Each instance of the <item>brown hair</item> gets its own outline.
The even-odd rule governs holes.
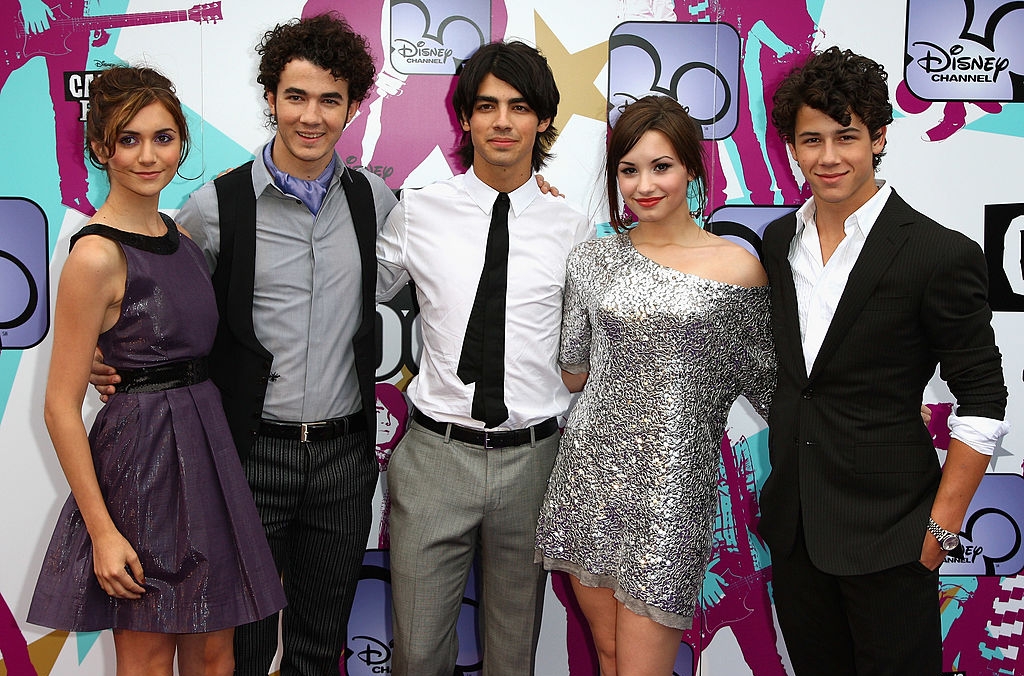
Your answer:
[[[669,96],[644,96],[625,107],[615,124],[609,136],[606,167],[607,187],[611,224],[618,233],[627,230],[631,224],[627,223],[620,204],[617,180],[619,162],[648,131],[658,131],[666,136],[682,163],[692,177],[687,192],[689,197],[695,197],[699,207],[692,213],[701,215],[707,206],[706,185],[707,185],[706,154],[702,144],[703,136],[700,126],[691,118],[686,109]]]
[[[118,135],[142,109],[153,103],[160,103],[168,110],[178,128],[182,150],[178,165],[179,169],[186,159],[190,146],[187,123],[181,104],[169,79],[151,68],[141,67],[116,66],[101,72],[90,84],[90,103],[86,121],[86,148],[91,163],[99,169],[106,169],[91,146],[96,142],[104,148],[108,157],[113,156],[116,150]]]

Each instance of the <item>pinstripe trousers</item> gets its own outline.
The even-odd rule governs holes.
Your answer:
[[[283,584],[288,604],[281,614],[283,650],[279,676],[337,676],[346,637],[346,630],[371,523],[371,504],[378,474],[377,463],[363,430],[334,440],[307,442],[259,436],[243,465]],[[235,635],[236,676],[267,676],[278,648],[278,615],[237,628]]]
[[[841,576],[824,573],[809,559],[801,525],[792,551],[784,556],[773,553],[772,568],[775,608],[795,674],[803,676],[940,676],[942,653],[938,571],[929,571],[918,561],[868,574]]]

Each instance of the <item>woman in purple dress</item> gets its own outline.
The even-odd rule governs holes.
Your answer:
[[[44,411],[46,425],[72,493],[63,509],[45,557],[28,617],[30,622],[69,631],[113,630],[118,674],[171,675],[176,653],[180,674],[231,675],[233,627],[269,616],[284,605],[283,591],[222,410],[219,393],[207,376],[206,358],[218,324],[214,294],[202,253],[158,208],[160,192],[176,174],[188,150],[188,133],[182,108],[168,79],[150,69],[119,67],[104,72],[92,82],[86,133],[91,161],[106,171],[110,184],[109,196],[90,221],[74,238],[61,275],[54,318],[54,339]],[[87,436],[81,412],[96,344],[123,377]]]

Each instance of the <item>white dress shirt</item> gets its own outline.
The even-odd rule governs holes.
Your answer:
[[[417,409],[433,419],[481,429],[484,424],[470,416],[475,384],[464,385],[457,374],[463,341],[483,265],[491,211],[498,192],[481,181],[471,169],[465,174],[415,190],[405,190],[398,206],[391,213],[378,239],[378,301],[393,297],[410,278],[415,282],[419,306],[423,348],[418,372],[405,391]],[[594,235],[587,218],[561,199],[542,194],[533,177],[510,194],[508,273],[505,342],[505,401],[510,417],[500,429],[520,429],[565,413],[570,399],[557,365],[566,259],[574,245]]]
[[[815,219],[816,214],[814,198],[809,199],[796,213],[796,231],[790,246],[788,258],[792,271],[797,298],[801,341],[806,371],[809,375],[833,318],[847,282],[874,224],[893,191],[884,181],[877,181],[878,191],[846,220],[844,226],[845,236],[827,262],[823,264],[820,242]],[[1006,422],[977,416],[949,416],[950,435],[981,453],[991,455],[998,441],[1010,429]]]

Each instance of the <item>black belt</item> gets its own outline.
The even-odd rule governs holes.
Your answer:
[[[122,393],[136,393],[153,392],[194,385],[209,379],[207,359],[204,357],[188,361],[176,362],[135,369],[118,369],[117,373],[120,377],[121,381],[115,385],[115,391]]]
[[[309,442],[331,440],[356,432],[365,430],[367,427],[365,414],[361,411],[347,416],[322,421],[303,423],[294,423],[260,420],[259,435],[282,439],[297,440],[301,442]]]
[[[558,429],[557,420],[553,417],[531,427],[516,430],[498,431],[486,431],[481,429],[469,428],[451,423],[445,423],[437,421],[416,410],[413,414],[413,419],[423,427],[440,435],[462,442],[489,448],[499,448],[523,445],[542,440],[554,434]]]

